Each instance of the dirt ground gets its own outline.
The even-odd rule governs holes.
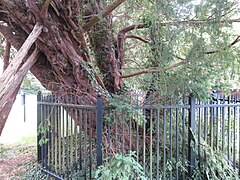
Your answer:
[[[8,180],[15,179],[13,180],[21,179],[34,164],[36,164],[36,147],[34,144],[26,145],[6,145],[0,144],[0,179],[3,180]]]

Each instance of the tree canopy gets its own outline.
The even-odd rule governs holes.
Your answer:
[[[153,0],[133,0],[129,1],[123,0],[34,0],[0,0],[0,31],[5,43],[1,43],[1,52],[6,69],[0,80],[0,132],[1,132],[21,82],[29,69],[47,90],[61,95],[68,94],[74,94],[80,96],[86,95],[91,101],[96,102],[97,91],[101,91],[107,96],[126,91],[133,82],[132,88],[148,91],[150,89],[159,90],[164,94],[193,93],[201,95],[209,89],[226,87],[230,81],[238,80],[239,66],[239,49],[240,33],[234,30],[234,26],[240,22],[238,1],[230,0],[175,0],[171,1]],[[18,52],[15,59],[10,62],[10,47],[14,47]],[[28,44],[24,49],[20,49],[24,43]]]

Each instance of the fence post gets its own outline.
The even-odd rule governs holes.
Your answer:
[[[193,145],[194,141],[194,138],[192,133],[195,133],[196,131],[196,118],[195,114],[196,106],[196,101],[195,97],[192,96],[194,95],[190,95],[189,100],[190,109],[189,110],[189,118],[188,139],[188,163],[189,161],[188,172],[189,178],[191,179],[193,174],[193,170],[195,167],[195,154]]]
[[[96,110],[96,122],[97,120],[96,125],[97,135],[96,139],[97,143],[97,166],[103,165],[102,164],[102,130],[103,126],[102,122],[103,118],[103,102],[101,93],[98,93],[97,103]]]
[[[37,130],[38,132],[38,128],[41,122],[41,106],[40,102],[42,101],[42,95],[41,91],[39,91],[37,97]],[[42,152],[41,148],[42,148],[39,144],[39,142],[41,138],[41,134],[37,132],[37,160],[39,164],[42,160],[41,152]]]
[[[23,108],[23,109],[24,113],[23,111],[24,122],[26,122],[26,93],[24,92],[21,93],[21,97]]]

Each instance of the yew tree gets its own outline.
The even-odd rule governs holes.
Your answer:
[[[240,40],[240,33],[234,31],[233,26],[240,21],[238,14],[238,2],[227,0],[216,1],[212,0],[203,1],[180,0],[167,1],[143,0],[0,0],[0,32],[4,39],[3,45],[5,49],[3,54],[4,72],[0,80],[0,135],[1,133],[22,81],[28,70],[37,78],[46,89],[59,95],[73,94],[79,96],[87,96],[92,102],[96,102],[97,90],[108,96],[125,92],[129,83],[134,80],[134,88],[145,90],[155,90],[159,89],[164,93],[197,92],[221,85],[226,81],[234,79],[239,69],[239,50],[237,44]],[[10,60],[11,47],[18,51],[14,58]]]

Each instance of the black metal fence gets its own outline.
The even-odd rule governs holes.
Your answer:
[[[125,155],[133,151],[135,152],[137,162],[142,165],[145,176],[150,179],[186,179],[192,176],[195,168],[205,161],[206,156],[202,155],[202,150],[206,144],[226,157],[229,162],[236,170],[240,168],[239,160],[240,158],[240,145],[239,141],[240,135],[240,104],[237,95],[226,96],[217,93],[212,99],[205,102],[198,101],[194,97],[173,99],[169,98],[162,98],[154,96],[147,99],[142,95],[132,96],[126,101],[120,98],[118,102],[112,103],[109,107],[105,107],[101,96],[99,96],[95,105],[83,97],[67,96],[62,97],[50,96],[45,96],[38,94],[38,161],[45,172],[59,179],[92,179],[94,170],[97,166],[108,163],[108,160],[114,155],[118,153]]]

